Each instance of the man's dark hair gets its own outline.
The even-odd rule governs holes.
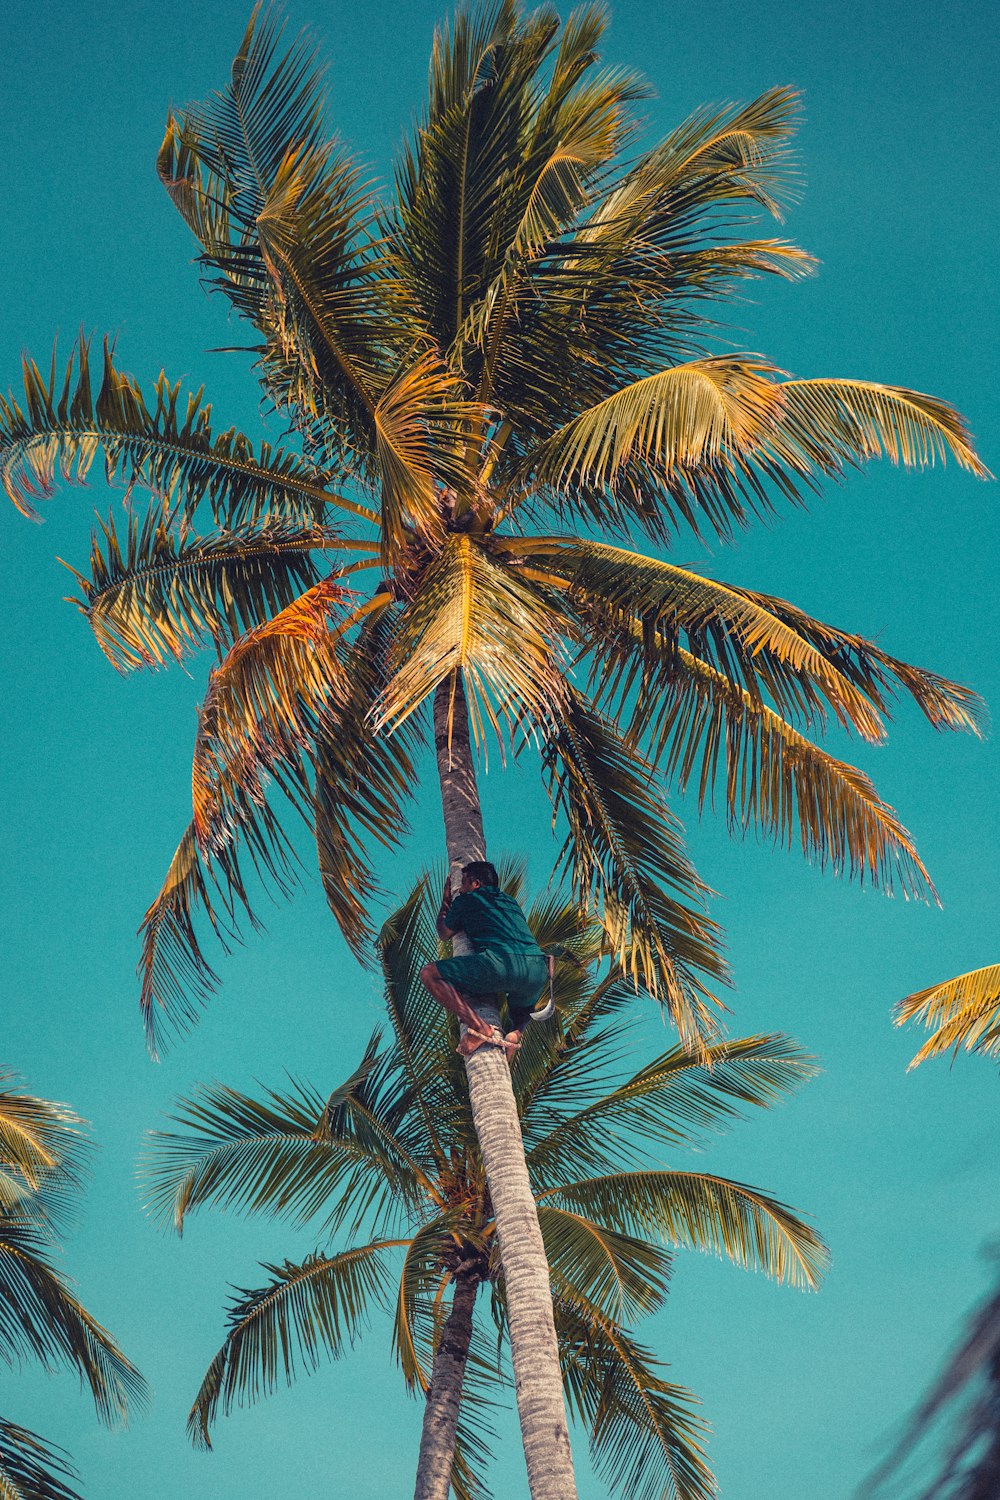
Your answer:
[[[466,864],[463,868],[463,875],[468,877],[470,881],[477,881],[483,886],[497,887],[499,883],[498,873],[494,865],[487,861],[476,861]]]

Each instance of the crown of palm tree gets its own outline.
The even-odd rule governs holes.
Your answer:
[[[930,886],[911,837],[865,775],[813,743],[829,718],[876,741],[895,694],[910,695],[935,727],[974,728],[975,695],[784,602],[635,550],[644,541],[664,548],[680,528],[723,537],[875,455],[918,467],[950,455],[966,470],[985,474],[960,417],[945,401],[900,388],[847,379],[789,379],[759,354],[720,352],[715,304],[753,275],[803,275],[813,260],[783,239],[745,237],[755,213],[777,214],[793,183],[788,158],[797,98],[780,87],[747,104],[699,111],[651,149],[639,149],[633,106],[645,88],[635,74],[599,65],[604,9],[583,4],[561,25],[549,5],[526,16],[512,0],[457,14],[434,42],[427,109],[399,158],[391,193],[375,189],[340,143],[324,139],[322,76],[306,36],[283,49],[275,16],[255,10],[225,89],[169,120],[158,163],[163,184],[200,243],[202,269],[255,331],[254,353],[265,398],[289,428],[289,448],[213,431],[209,406],[161,377],[147,397],[106,348],[98,381],[84,341],[64,373],[25,361],[23,396],[0,402],[0,478],[26,514],[62,480],[83,481],[99,453],[108,476],[152,493],[148,512],[100,527],[78,601],[108,658],[122,671],[218,649],[196,740],[193,818],[143,926],[142,1004],[154,1048],[171,1024],[189,1024],[217,981],[194,930],[201,911],[225,943],[253,921],[245,860],[284,890],[292,877],[291,849],[269,796],[282,792],[315,832],[321,874],[336,919],[357,954],[370,951],[371,843],[399,838],[428,697],[462,678],[476,732],[537,746],[553,802],[566,822],[565,863],[635,979],[668,1004],[686,1040],[713,1034],[712,987],[727,978],[718,933],[664,797],[666,784],[696,787],[699,805],[721,788],[733,827],[755,828],[831,867],[918,894]]]
[[[0,1357],[11,1367],[33,1358],[48,1370],[69,1366],[89,1389],[100,1419],[110,1425],[125,1419],[130,1408],[144,1401],[145,1383],[111,1336],[81,1304],[53,1263],[59,1236],[79,1194],[86,1142],[80,1131],[83,1121],[66,1107],[25,1093],[11,1071],[0,1069]],[[0,1418],[0,1495],[15,1500],[80,1500],[70,1484],[76,1477],[66,1455],[20,1425]]]
[[[770,1106],[813,1073],[812,1060],[784,1036],[759,1036],[715,1044],[707,1067],[678,1047],[633,1071],[626,1066],[622,1013],[633,989],[617,961],[586,972],[606,948],[604,935],[572,906],[552,897],[535,903],[528,917],[541,944],[566,947],[583,964],[559,970],[559,1025],[551,1041],[531,1027],[513,1064],[513,1084],[550,1270],[565,1387],[574,1412],[588,1430],[595,1461],[613,1489],[638,1500],[668,1495],[703,1500],[715,1491],[702,1447],[706,1426],[692,1411],[690,1393],[664,1379],[663,1368],[626,1326],[663,1305],[674,1246],[716,1253],[794,1285],[815,1286],[825,1263],[825,1248],[813,1229],[767,1193],[711,1174],[666,1168],[659,1157],[731,1125],[748,1106]],[[226,1340],[209,1368],[190,1415],[192,1439],[207,1444],[217,1415],[348,1349],[374,1305],[392,1311],[394,1348],[410,1391],[426,1392],[447,1306],[446,1289],[461,1278],[490,1286],[493,1318],[505,1331],[505,1294],[491,1208],[461,1063],[455,1053],[457,1024],[431,1000],[418,980],[420,966],[438,951],[427,883],[423,880],[383,929],[379,943],[391,1028],[387,1042],[374,1035],[357,1070],[328,1099],[305,1085],[255,1098],[218,1085],[202,1091],[176,1117],[183,1130],[154,1136],[147,1167],[152,1209],[181,1229],[193,1210],[206,1206],[275,1214],[350,1243],[273,1267],[262,1287],[240,1292],[230,1308]],[[452,1483],[460,1498],[484,1493],[489,1408],[500,1372],[481,1324],[473,1334]],[[509,869],[504,883],[520,897],[520,872]]]

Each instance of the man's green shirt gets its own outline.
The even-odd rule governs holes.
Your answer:
[[[489,886],[458,894],[444,918],[446,926],[453,932],[460,931],[467,936],[475,952],[499,951],[536,955],[541,953],[518,903],[498,887]]]

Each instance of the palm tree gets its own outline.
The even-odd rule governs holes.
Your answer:
[[[908,996],[896,1006],[895,1023],[901,1026],[913,1020],[933,1033],[912,1060],[911,1069],[932,1056],[937,1056],[953,1048],[995,1056],[1000,1054],[1000,965],[990,965],[958,976]]]
[[[144,1400],[145,1383],[110,1335],[81,1304],[53,1264],[53,1256],[79,1191],[85,1143],[80,1131],[83,1121],[66,1107],[25,1093],[11,1071],[0,1069],[0,1356],[11,1366],[33,1357],[49,1370],[65,1365],[76,1371],[91,1393],[99,1418],[110,1425],[126,1418],[130,1407]],[[76,1477],[65,1454],[19,1424],[0,1418],[0,1500],[80,1500],[71,1483]]]
[[[209,407],[162,376],[148,398],[106,345],[96,389],[86,342],[62,372],[25,361],[24,394],[0,404],[0,474],[13,501],[29,515],[60,477],[82,482],[100,452],[107,476],[151,493],[149,510],[101,525],[78,601],[107,657],[123,672],[217,649],[195,741],[192,818],[143,925],[141,1002],[152,1046],[193,1021],[218,981],[196,930],[206,918],[225,945],[256,921],[248,868],[287,891],[294,853],[273,801],[282,793],[312,830],[328,902],[354,951],[370,952],[371,844],[399,839],[430,706],[450,867],[486,856],[473,747],[536,748],[565,840],[562,857],[581,901],[599,916],[625,970],[668,1008],[684,1044],[707,1051],[718,1034],[714,989],[728,977],[717,928],[664,795],[693,785],[700,805],[720,787],[733,827],[758,830],[824,865],[916,894],[931,888],[911,837],[867,777],[814,742],[828,719],[877,741],[896,692],[910,696],[936,728],[975,728],[976,696],[784,601],[677,565],[659,555],[679,528],[723,538],[875,455],[919,467],[951,454],[963,469],[984,475],[960,416],[936,397],[856,379],[787,379],[763,356],[717,351],[716,303],[756,274],[797,278],[813,265],[801,249],[747,228],[759,210],[776,213],[787,190],[796,96],[780,87],[745,105],[699,111],[649,150],[638,150],[633,106],[645,89],[633,73],[598,66],[604,9],[585,3],[562,25],[549,5],[524,15],[514,0],[496,0],[439,30],[431,59],[429,101],[386,196],[373,189],[342,144],[324,140],[321,78],[307,37],[283,51],[276,19],[255,10],[225,89],[169,120],[158,163],[165,187],[199,242],[201,267],[249,324],[264,397],[292,434],[285,449],[213,429]],[[505,1065],[493,1049],[480,1049],[467,1064],[472,1103],[508,1276],[513,1355],[533,1497],[567,1500],[574,1492],[544,1258]]]
[[[928,1441],[950,1420],[953,1432],[936,1463],[932,1482],[912,1491],[922,1500],[993,1500],[1000,1491],[1000,1288],[995,1288],[970,1317],[964,1335],[925,1397],[913,1412],[894,1450],[867,1482],[861,1493],[869,1495],[913,1475],[908,1465],[929,1453]],[[967,973],[907,996],[896,1008],[896,1025],[916,1020],[933,1033],[910,1063],[911,1070],[930,1057],[961,1049],[994,1057],[1000,1052],[1000,966],[992,965]]]
[[[180,1105],[180,1131],[154,1135],[147,1165],[152,1207],[180,1231],[193,1210],[207,1206],[277,1215],[348,1241],[346,1249],[319,1248],[304,1260],[271,1267],[265,1285],[240,1292],[230,1307],[226,1340],[212,1362],[190,1413],[189,1432],[206,1447],[217,1416],[351,1346],[374,1305],[394,1311],[394,1347],[409,1391],[426,1395],[416,1500],[447,1500],[450,1484],[460,1500],[485,1492],[489,1400],[499,1374],[487,1333],[476,1320],[478,1293],[490,1289],[493,1317],[507,1334],[509,1285],[496,1254],[496,1223],[455,1041],[458,1024],[430,1001],[418,978],[421,965],[438,952],[428,882],[422,880],[382,930],[379,945],[390,1025],[387,1045],[375,1034],[356,1070],[327,1098],[305,1084],[257,1098],[217,1085]],[[757,1036],[712,1045],[708,1066],[678,1046],[634,1071],[623,1067],[632,984],[616,962],[590,977],[605,945],[604,933],[554,896],[534,903],[529,918],[540,942],[567,948],[578,961],[559,973],[560,1025],[552,1038],[533,1028],[513,1063],[512,1080],[552,1283],[562,1372],[570,1407],[588,1431],[595,1463],[613,1489],[629,1497],[705,1499],[715,1493],[689,1393],[670,1382],[625,1326],[663,1304],[675,1245],[720,1254],[791,1284],[815,1287],[826,1258],[821,1239],[789,1209],[759,1190],[708,1173],[665,1168],[660,1157],[730,1125],[746,1107],[768,1107],[813,1074],[812,1061],[785,1037]],[[521,896],[517,870],[508,873],[507,888]]]

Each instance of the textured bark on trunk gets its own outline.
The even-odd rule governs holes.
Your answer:
[[[494,1211],[505,1279],[515,1388],[532,1500],[577,1500],[553,1316],[548,1268],[524,1154],[523,1143],[507,1064],[499,1048],[482,1046],[466,1060],[472,1112]],[[439,687],[434,699],[434,730],[443,806],[448,859],[454,884],[465,862],[486,857],[485,841],[469,731],[468,711],[462,681],[457,677]],[[487,1024],[497,1023],[496,1007],[475,1003]],[[457,935],[455,951],[467,951]]]
[[[431,1383],[427,1394],[420,1445],[414,1500],[448,1500],[464,1374],[471,1342],[473,1311],[479,1283],[476,1276],[460,1275],[456,1276],[452,1303],[434,1359]]]

